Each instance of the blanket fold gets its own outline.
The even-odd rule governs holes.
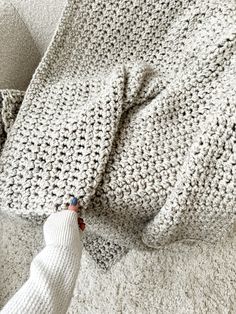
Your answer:
[[[4,90],[0,90],[0,151],[1,151],[6,140],[8,134],[15,121],[18,112],[22,103],[24,96],[25,92],[17,90],[10,90],[6,89]]]
[[[236,102],[236,7],[234,1],[223,3],[212,1],[171,1],[154,3],[150,1],[141,0],[138,5],[132,1],[90,1],[68,0],[61,21],[50,45],[31,81],[17,116],[2,150],[0,162],[0,204],[4,210],[41,222],[52,212],[64,209],[71,195],[78,196],[88,228],[84,239],[85,245],[97,262],[105,269],[131,248],[151,249],[177,240],[206,241],[214,242],[229,235],[235,222],[236,206],[235,142]]]

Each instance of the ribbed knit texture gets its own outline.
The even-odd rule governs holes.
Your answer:
[[[194,240],[215,241],[223,238],[231,231],[235,218],[236,195],[235,191],[236,89],[235,81],[236,67],[236,5],[234,1],[145,1],[83,1],[69,0],[57,31],[46,54],[33,77],[11,133],[5,144],[1,159],[1,201],[7,211],[40,221],[53,211],[63,209],[71,194],[78,196],[88,228],[84,241],[94,258],[108,268],[114,259],[127,248],[148,246],[156,248],[160,245],[183,239]],[[91,231],[97,240],[93,247],[88,241]]]
[[[30,275],[28,280],[14,296],[8,302],[1,312],[3,314],[49,314],[53,313],[58,314],[66,313],[72,297],[79,270],[82,246],[81,248],[80,232],[77,221],[77,213],[69,211],[62,211],[62,212],[51,215],[45,223],[44,228],[45,247],[32,261],[30,269]]]

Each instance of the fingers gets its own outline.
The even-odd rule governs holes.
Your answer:
[[[73,197],[70,202],[70,206],[69,204],[68,209],[73,211],[77,212],[79,211],[79,207],[78,200],[76,197]]]
[[[78,199],[75,197],[73,197],[70,202],[69,207],[68,205],[68,210],[74,211],[74,212],[78,213],[79,209]],[[79,228],[83,231],[84,231],[86,224],[85,226],[84,220],[80,217],[78,217],[78,222]]]

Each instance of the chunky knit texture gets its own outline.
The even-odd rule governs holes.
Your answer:
[[[43,314],[48,313],[62,314],[66,313],[70,303],[78,274],[82,249],[81,242],[81,233],[79,230],[77,219],[77,213],[65,210],[61,212],[52,214],[46,221],[44,225],[44,233],[45,247],[33,260],[30,267],[30,274],[29,278],[17,293],[10,299],[1,312],[3,314]]]
[[[52,212],[63,209],[71,194],[78,195],[88,227],[85,242],[97,261],[108,267],[117,256],[129,248],[146,246],[155,247],[181,239],[215,241],[226,236],[232,228],[235,218],[236,195],[235,191],[236,89],[235,85],[236,63],[236,6],[234,1],[221,2],[215,1],[145,1],[83,1],[69,0],[57,31],[27,90],[23,103],[1,156],[1,201],[7,211],[40,221]],[[97,240],[92,247],[88,241],[91,231]]]
[[[1,151],[8,134],[15,121],[16,117],[21,105],[25,93],[23,91],[13,90],[0,90],[0,151]]]

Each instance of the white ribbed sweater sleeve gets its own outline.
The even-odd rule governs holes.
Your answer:
[[[56,313],[54,314],[66,313],[72,296],[79,269],[80,263],[82,245],[81,242],[81,233],[77,221],[77,213],[67,210],[58,213],[52,214],[47,220],[44,225],[44,231],[45,247],[33,260],[31,264],[29,278],[21,288],[9,301],[1,311],[2,314],[8,313],[13,314],[35,314]]]

